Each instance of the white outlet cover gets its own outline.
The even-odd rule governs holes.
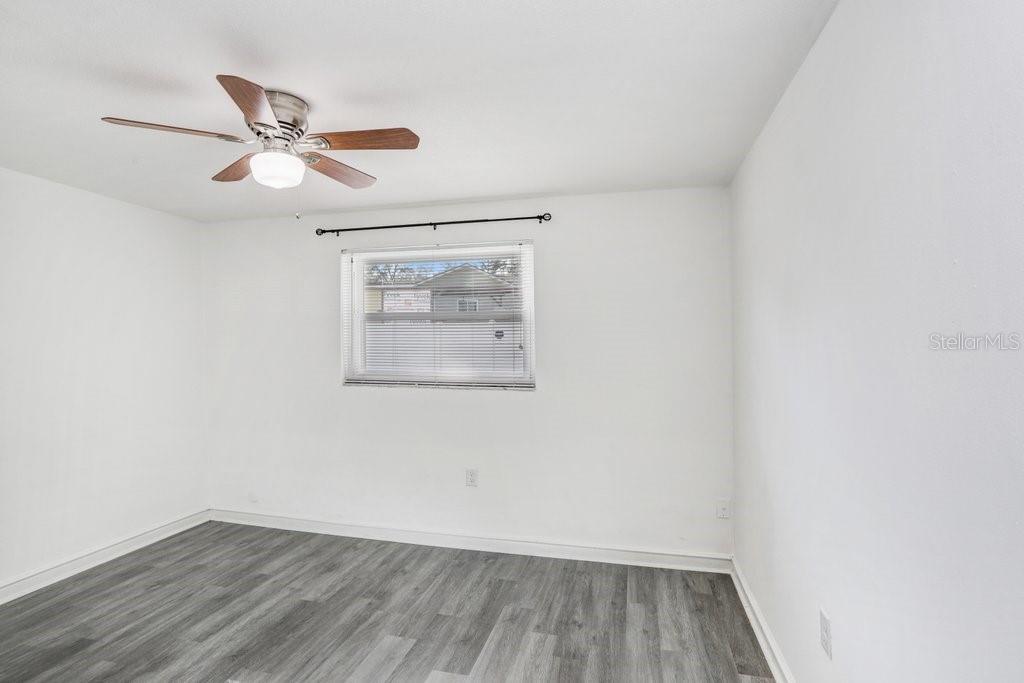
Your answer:
[[[728,499],[719,499],[716,504],[716,516],[720,519],[729,519],[731,516],[731,501]]]
[[[474,469],[465,469],[465,486],[470,487],[478,487],[478,470]]]

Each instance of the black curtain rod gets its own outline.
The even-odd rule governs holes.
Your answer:
[[[330,233],[337,234],[355,231],[388,229],[431,226],[436,230],[438,226],[447,225],[493,222],[535,220],[539,222],[551,221],[551,213],[538,214],[540,215],[514,217],[447,221],[434,221],[421,223],[401,224],[332,229],[318,228],[314,232],[319,236]]]

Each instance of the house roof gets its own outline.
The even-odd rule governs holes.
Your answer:
[[[497,288],[506,289],[514,286],[507,281],[470,264],[463,264],[427,278],[415,284],[416,288],[428,287],[432,289],[493,289]]]

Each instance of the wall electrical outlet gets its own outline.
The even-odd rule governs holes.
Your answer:
[[[716,516],[720,519],[729,519],[731,516],[731,501],[728,499],[718,499],[716,506]]]
[[[832,659],[832,638],[831,623],[830,619],[823,610],[819,610],[820,626],[820,636],[821,646],[830,660]]]
[[[478,487],[478,469],[465,469],[465,486],[470,487]]]

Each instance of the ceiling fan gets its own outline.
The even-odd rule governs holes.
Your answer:
[[[302,183],[306,166],[355,189],[368,187],[376,181],[374,177],[319,153],[319,151],[340,150],[416,149],[420,138],[407,128],[396,128],[307,134],[308,103],[295,95],[277,90],[266,90],[257,84],[236,76],[217,75],[218,81],[242,112],[246,123],[257,138],[248,140],[233,135],[105,116],[103,121],[113,124],[201,136],[242,144],[262,144],[262,151],[247,153],[211,178],[216,182],[240,181],[251,173],[256,182],[272,188],[290,188]]]

